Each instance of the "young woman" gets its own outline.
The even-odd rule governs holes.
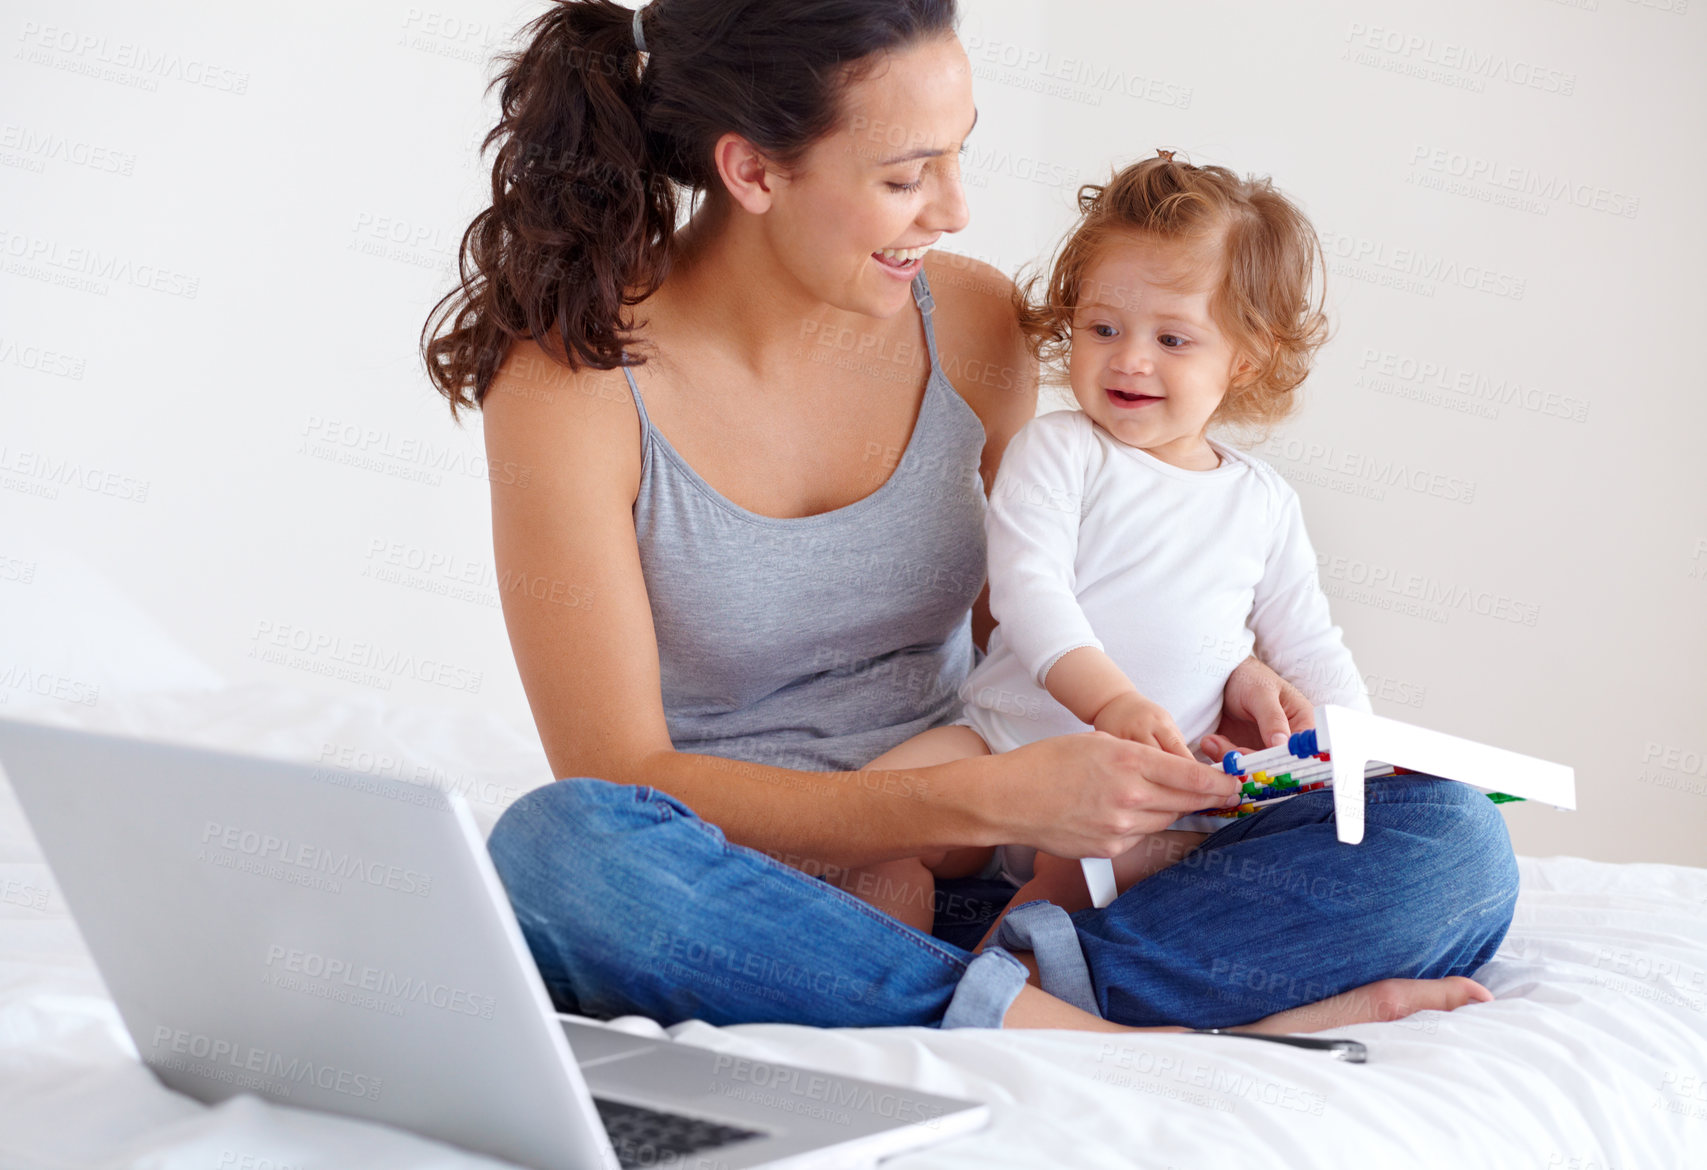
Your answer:
[[[1036,369],[1016,321],[1011,283],[990,267],[933,250],[968,220],[957,157],[977,118],[952,0],[655,0],[637,14],[605,0],[564,0],[537,20],[502,78],[491,201],[464,238],[464,282],[436,311],[423,337],[430,370],[451,405],[482,409],[492,476],[494,536],[510,639],[555,781],[515,802],[488,843],[546,984],[561,1009],[600,1017],[633,1012],[673,1021],[1088,1028],[1221,1026],[1306,1030],[1488,998],[1466,975],[1492,956],[1510,921],[1517,872],[1497,809],[1472,790],[1441,780],[1371,785],[1365,842],[1338,845],[1328,803],[1301,798],[1244,820],[1220,849],[1200,849],[1106,909],[1004,929],[1004,946],[967,951],[1002,906],[987,884],[937,890],[934,937],[909,927],[837,887],[837,878],[880,862],[1017,841],[1061,857],[1114,856],[1235,789],[1217,769],[1099,731],[1052,737],[999,754],[884,771],[867,762],[960,711],[958,693],[991,626],[984,584],[983,504],[1008,439],[1036,412]],[[1217,752],[1308,725],[1304,698],[1253,659],[1229,679]],[[1249,878],[1280,857],[1318,886],[1275,908]],[[1103,1019],[1084,985],[1123,988],[1124,1020]],[[692,218],[678,229],[680,200],[693,192]]]

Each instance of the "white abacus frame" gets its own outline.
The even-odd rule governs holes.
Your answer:
[[[1577,808],[1573,768],[1388,718],[1327,703],[1314,711],[1318,750],[1330,754],[1337,835],[1341,842],[1358,845],[1364,837],[1364,770],[1369,763],[1377,762],[1459,781],[1485,791],[1496,791],[1569,810]],[[1117,894],[1111,860],[1086,857],[1081,861],[1093,906],[1106,907]]]

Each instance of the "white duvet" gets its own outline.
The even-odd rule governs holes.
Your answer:
[[[1669,1170],[1707,1166],[1707,869],[1523,857],[1521,900],[1505,947],[1478,976],[1498,997],[1494,1003],[1337,1031],[1367,1042],[1371,1061],[1360,1066],[1246,1039],[924,1029],[823,1030],[777,1025],[714,1028],[693,1021],[669,1030],[678,1042],[837,1071],[990,1102],[994,1121],[985,1131],[895,1160],[898,1167],[1399,1167]],[[139,1063],[7,785],[0,784],[0,1167],[126,1167],[251,1170],[491,1166],[498,1164],[403,1132],[239,1097],[213,1109],[164,1088]],[[221,687],[201,678],[193,689],[102,692],[94,705],[13,698],[0,713],[412,776],[419,767],[463,791],[486,829],[514,796],[549,779],[537,742],[479,716],[382,706],[378,700],[329,700],[274,686]],[[612,1025],[662,1035],[653,1022],[631,1017]]]

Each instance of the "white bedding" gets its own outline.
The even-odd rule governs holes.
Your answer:
[[[1270,1044],[1233,1038],[899,1029],[825,1030],[775,1025],[716,1028],[691,1022],[669,1030],[680,1042],[848,1073],[991,1102],[995,1120],[984,1132],[896,1160],[892,1166],[1397,1167],[1600,1170],[1707,1167],[1707,869],[1523,857],[1521,899],[1507,944],[1480,976],[1498,998],[1491,1004],[1338,1030],[1368,1043],[1371,1063],[1358,1067]],[[474,1167],[497,1163],[384,1127],[309,1113],[242,1096],[212,1109],[162,1087],[140,1064],[56,891],[8,786],[0,783],[0,1166],[307,1170],[311,1168]],[[332,700],[271,685],[103,692],[94,706],[14,697],[0,713],[315,761],[347,748],[436,768],[465,791],[486,829],[514,796],[549,779],[537,742],[498,722],[442,710],[400,710],[372,700]],[[659,1034],[656,1024],[635,1018],[614,1025]]]

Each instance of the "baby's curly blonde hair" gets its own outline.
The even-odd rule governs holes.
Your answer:
[[[1084,277],[1111,238],[1138,235],[1196,260],[1193,274],[1213,273],[1209,310],[1235,350],[1253,367],[1237,375],[1209,423],[1264,429],[1285,419],[1296,407],[1294,391],[1306,380],[1315,352],[1328,339],[1329,323],[1323,308],[1325,265],[1316,232],[1303,213],[1263,177],[1241,178],[1226,167],[1177,162],[1168,150],[1118,171],[1106,185],[1084,184],[1077,194],[1082,218],[1061,247],[1047,276],[1037,272],[1017,284],[1014,303],[1034,356],[1044,365],[1047,384],[1064,386],[1072,323]]]

